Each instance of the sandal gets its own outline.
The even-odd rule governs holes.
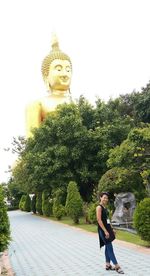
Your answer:
[[[123,270],[119,267],[118,267],[114,269],[116,270],[116,272],[120,274],[124,274]]]
[[[111,265],[106,265],[106,270],[116,270],[114,269],[116,268]]]

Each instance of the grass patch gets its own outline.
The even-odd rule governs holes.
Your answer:
[[[148,247],[150,246],[150,243],[147,242],[142,240],[139,235],[130,233],[126,231],[120,230],[116,230],[116,237],[119,241],[120,240],[132,243],[134,244],[143,246]],[[73,220],[67,217],[65,217],[58,222],[63,223],[72,226],[80,228],[90,232],[97,233],[97,226],[93,224],[86,224],[84,218],[80,218],[80,223],[78,224],[76,224],[72,221]],[[52,217],[50,217],[51,220],[58,221],[56,218]]]
[[[143,246],[148,247],[150,246],[150,243],[147,242],[142,240],[139,235],[130,233],[126,231],[121,230],[117,230],[116,237],[119,240],[121,240],[129,242],[134,244]]]
[[[60,223],[62,223],[72,226],[76,227],[92,232],[96,233],[97,231],[97,226],[93,224],[87,224],[86,225],[85,220],[84,218],[80,218],[80,220],[79,224],[75,224],[72,219],[71,219],[67,217],[62,218],[64,219],[59,220]],[[58,221],[56,218],[52,217],[49,218],[53,220],[55,221]]]

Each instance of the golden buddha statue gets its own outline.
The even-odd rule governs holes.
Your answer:
[[[52,49],[50,53],[44,58],[41,69],[44,81],[48,91],[48,95],[34,102],[27,107],[26,114],[26,134],[27,138],[32,136],[32,129],[38,127],[45,118],[48,113],[56,109],[57,105],[71,102],[70,87],[71,78],[72,72],[72,66],[70,58],[64,53],[60,50],[57,38],[53,35],[52,44]]]

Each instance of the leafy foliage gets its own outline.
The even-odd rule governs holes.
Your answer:
[[[19,203],[19,209],[23,211],[25,211],[25,207],[26,195],[22,195],[22,196]]]
[[[52,211],[52,207],[50,201],[50,195],[49,191],[44,190],[42,194],[42,211],[43,215],[47,216],[48,217],[51,215]]]
[[[46,190],[51,191],[56,190],[62,187],[66,190],[68,181],[74,181],[78,183],[79,190],[82,197],[85,202],[91,202],[93,190],[97,187],[99,179],[110,169],[117,168],[121,171],[126,169],[129,174],[135,176],[137,183],[137,188],[133,180],[128,183],[125,180],[125,175],[118,170],[117,188],[127,185],[126,189],[132,188],[138,194],[140,200],[139,188],[142,187],[142,194],[141,199],[144,195],[143,190],[146,188],[148,195],[150,192],[150,186],[149,182],[150,174],[150,159],[149,136],[150,110],[149,106],[150,92],[150,83],[140,92],[135,92],[121,96],[114,100],[110,99],[106,104],[98,98],[94,107],[82,96],[79,99],[76,104],[66,104],[58,106],[55,112],[50,113],[46,120],[43,122],[39,128],[34,130],[34,136],[26,141],[23,139],[14,141],[14,150],[19,155],[19,159],[12,173],[12,186],[16,187],[21,193],[38,193]],[[143,186],[140,185],[143,180]]]
[[[107,162],[108,166],[113,168],[114,167],[123,168],[128,170],[128,174],[131,175],[132,173],[136,176],[135,178],[137,182],[137,184],[133,187],[139,191],[143,191],[145,185],[145,187],[149,196],[150,190],[149,178],[150,176],[150,126],[148,125],[143,125],[139,128],[136,128],[132,129],[128,135],[128,138],[124,141],[123,141],[121,145],[116,147],[115,148],[110,150],[110,153],[109,158]],[[141,178],[143,182],[143,183],[142,187],[141,185]],[[112,170],[110,172],[114,170],[112,168]]]
[[[93,224],[97,224],[96,211],[97,203],[95,202],[96,203],[91,202],[88,209],[88,221]]]
[[[71,181],[68,185],[67,192],[66,207],[65,205],[66,209],[67,215],[71,217],[75,223],[79,223],[79,217],[81,216],[82,212],[83,202],[79,192],[78,189],[76,182]]]
[[[13,137],[12,146],[13,146],[12,151],[12,153],[14,153],[20,156],[21,156],[21,155],[23,152],[25,148],[26,142],[25,138],[23,136],[19,136],[17,137]]]
[[[24,211],[29,212],[31,211],[31,200],[29,195],[26,195],[25,201],[24,204]]]
[[[40,127],[41,128],[35,130],[34,138],[28,140],[22,159],[15,168],[13,173],[14,179],[23,191],[30,193],[40,192],[44,190],[51,190],[61,185],[67,189],[67,183],[72,179],[78,182],[81,195],[87,200],[89,200],[94,187],[99,179],[99,174],[101,174],[105,166],[103,159],[107,159],[108,154],[103,155],[99,154],[100,149],[100,145],[103,135],[99,130],[93,131],[86,128],[83,124],[77,106],[73,105],[64,105],[58,108],[56,113],[50,115]]]
[[[136,194],[136,191],[141,192],[144,188],[143,183],[142,185],[142,180],[141,176],[134,171],[124,168],[118,167],[114,167],[106,172],[102,177],[99,182],[98,188],[99,190],[99,192],[105,191],[109,191],[109,192],[112,198],[115,193],[126,192],[135,192]]]
[[[36,210],[41,216],[43,214],[42,209],[42,193],[40,192],[38,192],[36,198]]]
[[[7,210],[4,200],[3,190],[1,186],[0,187],[0,252],[4,251],[8,246],[11,238],[10,237],[10,226],[8,217],[7,212]]]
[[[138,234],[140,235],[143,240],[148,241],[150,242],[150,198],[144,198],[146,199],[142,200],[136,208],[134,214],[134,225],[137,230]]]
[[[55,195],[53,199],[53,213],[54,217],[56,217],[59,221],[65,214],[65,208],[62,204],[63,192],[63,190],[59,188],[55,193]]]
[[[7,198],[8,200],[11,204],[10,208],[13,209],[17,209],[19,208],[19,204],[21,197],[23,194],[23,193],[18,186],[18,184],[14,181],[13,180],[11,177],[8,182],[8,191]]]

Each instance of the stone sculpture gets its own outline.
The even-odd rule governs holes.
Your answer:
[[[134,194],[129,192],[120,193],[115,195],[116,196],[114,204],[116,209],[112,217],[112,223],[116,222],[114,223],[124,224],[128,222],[132,222],[133,214],[134,210],[136,206],[136,202]]]

